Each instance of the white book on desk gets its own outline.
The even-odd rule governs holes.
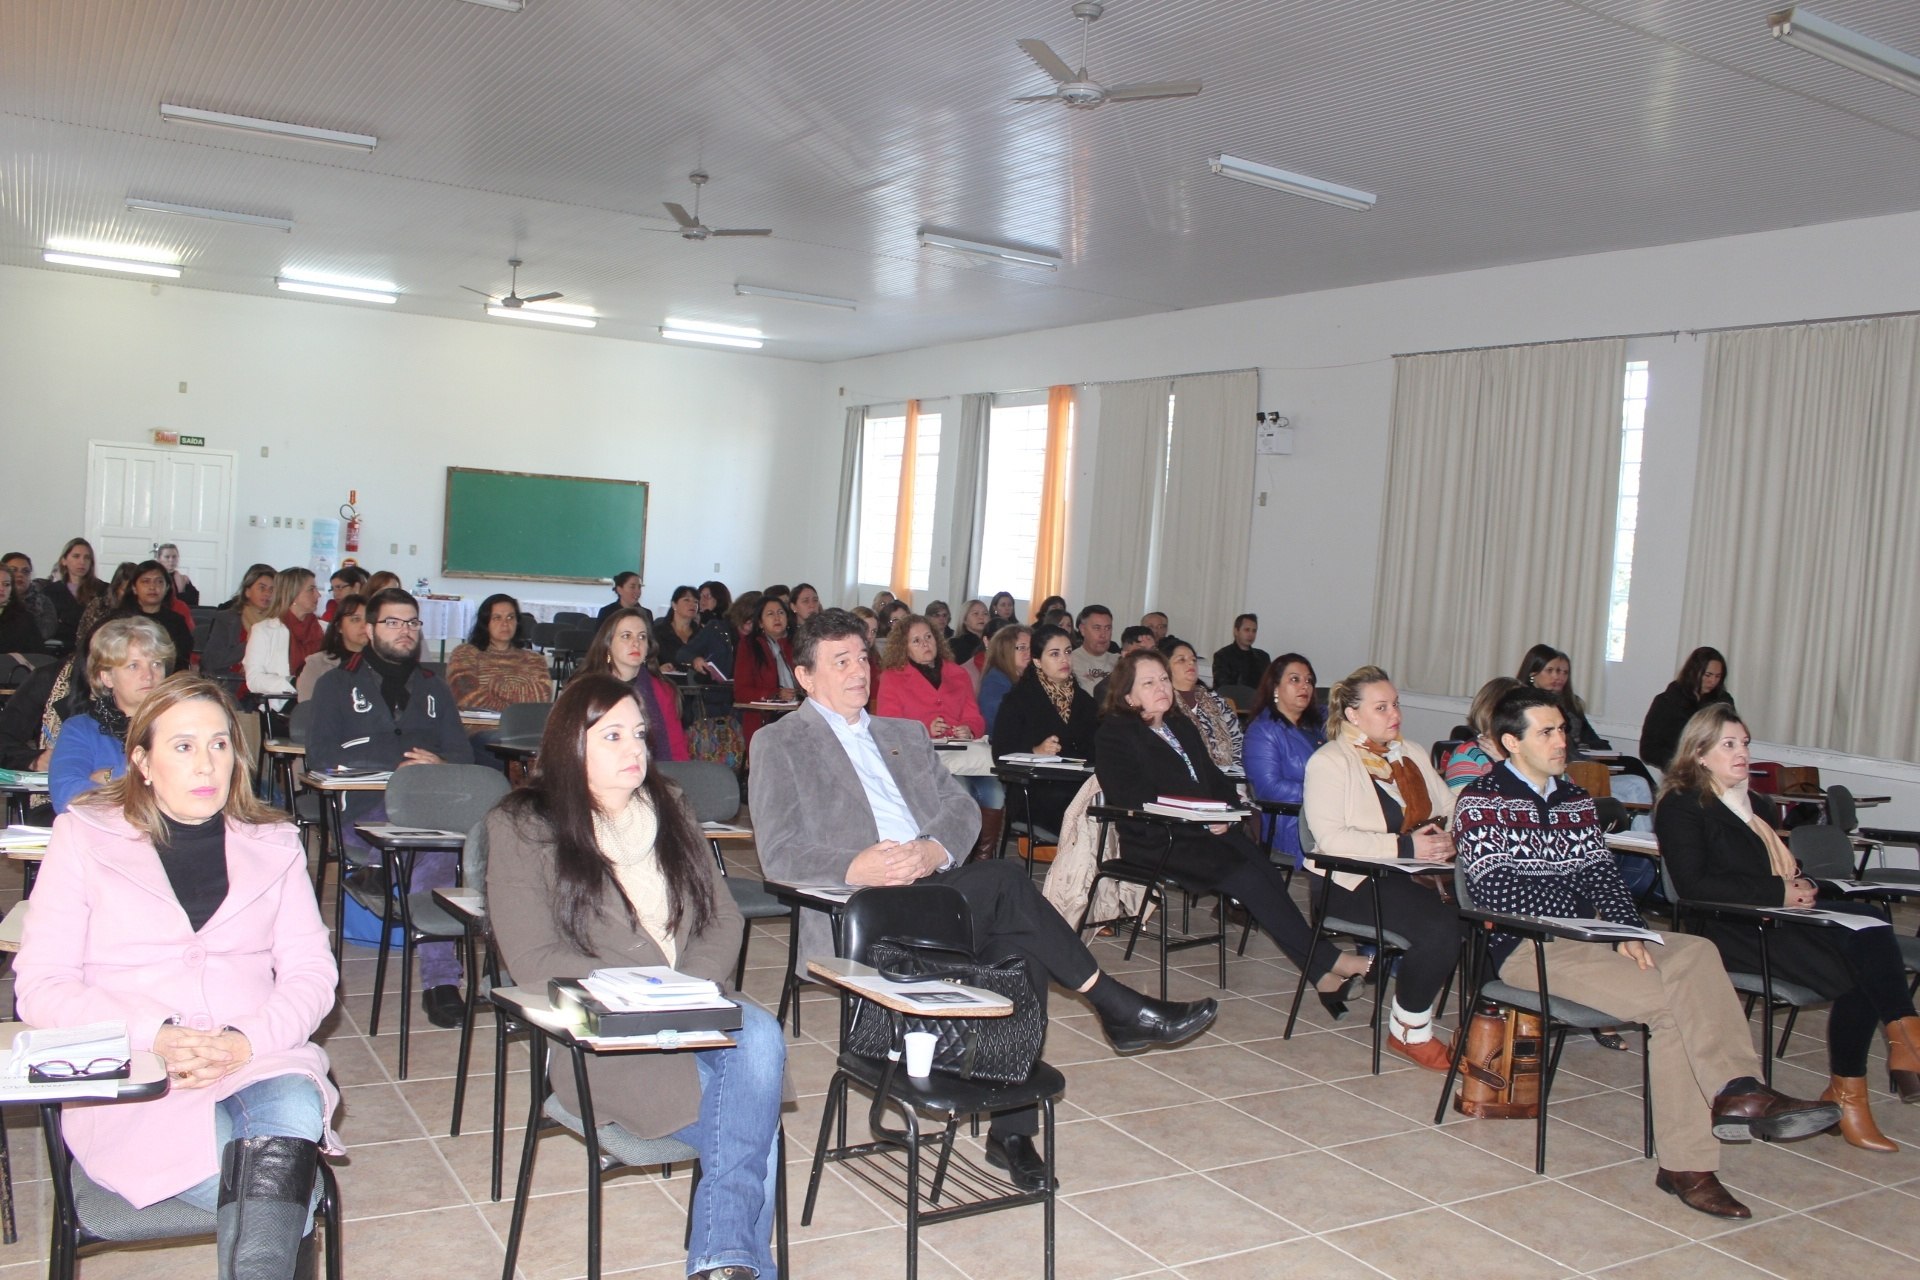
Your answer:
[[[1611,833],[1606,836],[1606,842],[1611,848],[1650,853],[1659,853],[1658,839],[1652,833],[1627,831]]]
[[[1634,940],[1664,944],[1664,937],[1658,932],[1641,927],[1594,918],[1541,917],[1553,923],[1579,928],[1604,938],[1619,941]]]
[[[847,987],[907,1005],[914,1012],[936,1015],[971,1009],[995,1008],[1007,1002],[1004,997],[940,981],[894,981],[878,975],[845,977],[841,980]]]
[[[0,831],[0,851],[8,851],[38,849],[45,849],[50,841],[51,829],[19,825],[11,825]]]
[[[1873,916],[1814,908],[1782,908],[1773,909],[1776,914],[1790,918],[1796,918],[1836,925],[1857,931],[1882,927],[1891,927],[1889,922]]]

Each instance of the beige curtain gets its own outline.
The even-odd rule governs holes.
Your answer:
[[[840,503],[836,522],[833,561],[834,577],[827,585],[831,595],[831,607],[849,607],[859,603],[857,595],[858,505],[866,406],[853,406],[846,410],[844,429],[843,460],[839,488]]]
[[[1920,759],[1920,507],[1920,320],[1910,316],[1868,321],[1780,327],[1714,334],[1709,341],[1682,635],[1728,652],[1731,689],[1754,737],[1883,758]]]
[[[1167,613],[1174,631],[1207,655],[1231,639],[1232,619],[1246,608],[1254,467],[1254,424],[1259,388],[1256,370],[1174,378],[1170,458],[1157,549],[1153,596],[1147,606]]]
[[[1544,641],[1571,654],[1576,686],[1592,704],[1601,690],[1617,491],[1625,357],[1622,339],[1397,358],[1380,560],[1374,607],[1374,655],[1404,689],[1465,697],[1494,675],[1513,674],[1528,646]]]
[[[1086,597],[1082,604],[1100,603],[1113,610],[1117,625],[1124,627],[1144,611],[1150,552],[1166,457],[1170,378],[1100,384],[1097,440],[1086,569]]]

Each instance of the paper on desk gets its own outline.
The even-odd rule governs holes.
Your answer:
[[[1775,913],[1786,917],[1820,921],[1848,928],[1857,931],[1880,927],[1891,927],[1890,922],[1871,916],[1814,908],[1782,908],[1775,909]]]
[[[31,1081],[29,1069],[57,1059],[81,1066],[95,1059],[130,1060],[131,1052],[127,1028],[123,1021],[104,1021],[71,1027],[32,1028],[16,1035],[12,1051],[0,1072],[0,1083],[9,1091],[24,1087],[56,1092],[63,1097],[112,1098],[119,1094],[119,1079],[91,1080]]]
[[[1816,883],[1846,895],[1909,895],[1920,894],[1920,886],[1875,883],[1850,879],[1821,879]]]
[[[1646,928],[1618,923],[1595,918],[1541,917],[1551,922],[1584,930],[1616,941],[1637,940],[1664,944],[1664,938],[1660,933]]]
[[[741,826],[713,821],[703,821],[700,826],[703,832],[719,834],[751,834],[750,829]]]
[[[1610,847],[1652,853],[1660,851],[1657,838],[1651,833],[1630,831],[1612,833],[1606,836],[1606,842]]]
[[[5,827],[0,833],[0,851],[43,849],[47,847],[51,833],[50,829],[15,824]]]
[[[1032,767],[1063,767],[1077,770],[1085,768],[1086,762],[1083,758],[1045,755],[1030,753],[1006,753],[999,758],[1001,762]]]
[[[822,882],[821,883],[791,882],[784,881],[779,883],[786,887],[809,895],[843,903],[849,901],[852,895],[859,891],[860,886]]]
[[[999,1002],[956,984],[933,981],[897,982],[877,975],[839,977],[835,981],[847,987],[907,1004],[916,1012],[935,1014],[961,1009],[996,1007]]]

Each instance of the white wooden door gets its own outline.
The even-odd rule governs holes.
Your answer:
[[[230,569],[236,455],[227,451],[126,444],[90,441],[85,530],[96,552],[97,572],[106,579],[120,562],[150,560],[159,545],[170,542],[179,546],[181,567],[200,589],[203,606],[217,604],[231,592]]]

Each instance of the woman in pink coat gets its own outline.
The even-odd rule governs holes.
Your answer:
[[[135,1051],[152,1050],[166,1062],[171,1091],[148,1101],[67,1109],[66,1142],[89,1176],[139,1208],[172,1198],[216,1214],[221,1277],[293,1277],[312,1249],[311,1208],[320,1146],[341,1150],[328,1122],[340,1099],[328,1079],[328,1057],[309,1038],[334,1005],[337,972],[294,828],[253,797],[251,774],[231,700],[214,681],[182,673],[163,681],[144,701],[129,726],[127,775],[90,794],[56,821],[16,963],[18,1008],[23,1021],[50,1027],[123,1020]]]
[[[921,721],[935,740],[970,741],[987,737],[987,726],[978,705],[973,682],[963,667],[954,661],[946,641],[925,616],[905,614],[886,637],[879,667],[886,677],[879,682],[874,711],[880,716]],[[998,844],[1004,816],[1005,796],[1003,785],[992,775],[961,776],[982,812],[982,827],[974,854],[987,857]]]

